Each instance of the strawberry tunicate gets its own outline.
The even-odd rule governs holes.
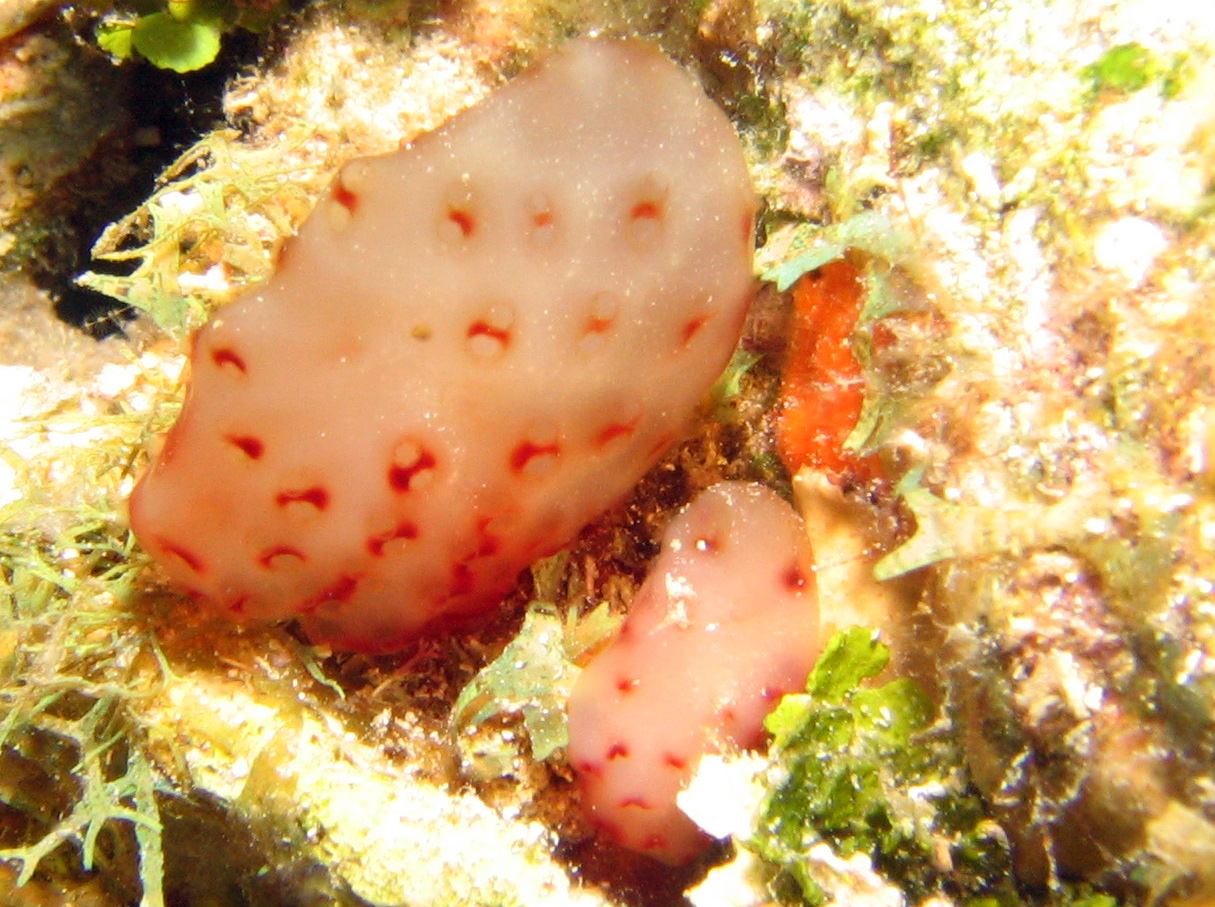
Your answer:
[[[818,650],[819,615],[811,554],[803,525],[792,507],[771,490],[756,484],[724,482],[707,489],[673,520],[664,536],[662,549],[632,605],[622,632],[580,675],[569,704],[569,757],[578,775],[591,821],[620,844],[672,864],[684,863],[702,850],[710,839],[678,808],[676,796],[690,781],[702,756],[754,746],[763,737],[763,720],[782,695],[802,691]]]
[[[392,651],[432,622],[494,608],[530,561],[564,546],[588,521],[620,499],[690,425],[698,402],[731,356],[750,295],[753,194],[738,141],[729,123],[688,74],[651,46],[638,42],[581,40],[566,47],[442,127],[396,153],[347,164],[284,254],[273,278],[223,311],[195,337],[187,402],[163,449],[131,496],[131,521],[139,539],[178,585],[233,619],[302,617],[312,637],[364,651]]]

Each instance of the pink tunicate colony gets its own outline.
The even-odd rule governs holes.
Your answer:
[[[750,295],[754,196],[737,138],[726,118],[683,70],[645,43],[583,40],[572,43],[438,130],[393,154],[348,164],[282,257],[273,279],[219,313],[195,338],[188,400],[165,446],[131,496],[131,522],[141,542],[178,585],[233,619],[302,617],[312,637],[364,651],[392,651],[432,623],[494,608],[528,563],[565,545],[587,522],[620,499],[690,425],[700,400],[732,354]]]
[[[678,808],[675,795],[688,784],[701,755],[755,746],[762,738],[764,718],[782,695],[802,690],[818,649],[818,609],[811,554],[802,523],[789,504],[763,485],[727,482],[709,488],[675,518],[665,533],[662,549],[631,607],[621,634],[583,671],[569,703],[569,753],[592,822],[620,844],[675,865],[699,853],[710,840]]]

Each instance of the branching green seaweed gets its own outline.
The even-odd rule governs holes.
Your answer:
[[[31,420],[25,440],[54,437],[67,446],[31,456],[9,448],[16,441],[7,437],[0,449],[16,476],[17,499],[0,508],[0,765],[26,765],[25,775],[0,785],[0,803],[28,819],[22,832],[9,828],[0,838],[0,858],[19,864],[18,885],[29,881],[40,868],[53,863],[62,877],[97,869],[115,869],[106,876],[129,877],[137,861],[141,907],[162,906],[163,853],[156,780],[133,704],[158,690],[169,672],[149,628],[125,608],[144,563],[111,503],[128,468],[129,451],[143,430],[142,420],[122,410],[90,416],[75,411],[65,401],[59,411]],[[59,492],[46,479],[52,473],[88,483]],[[112,846],[124,826],[134,834],[135,861],[130,859],[129,846]]]
[[[122,614],[117,598],[128,588],[139,562],[131,558],[129,536],[108,533],[86,522],[62,534],[51,547],[29,533],[6,533],[0,539],[0,632],[4,639],[5,656],[0,667],[0,758],[19,753],[39,738],[50,739],[59,750],[75,754],[75,764],[66,778],[52,778],[41,798],[54,799],[66,793],[72,803],[64,816],[45,816],[34,839],[19,842],[6,839],[0,857],[20,862],[19,885],[29,880],[44,860],[66,842],[78,851],[85,872],[99,865],[98,838],[113,822],[131,823],[139,849],[142,907],[163,905],[161,886],[163,858],[153,770],[139,743],[138,725],[127,706],[133,697],[146,694],[163,669],[150,636]],[[40,796],[27,789],[4,790],[6,804],[28,814]],[[73,552],[70,566],[64,566],[64,552]]]
[[[911,238],[882,215],[869,211],[863,211],[842,222],[822,227],[811,224],[803,224],[797,229],[788,249],[782,251],[779,260],[770,263],[762,275],[763,280],[775,283],[779,291],[785,291],[804,275],[842,257],[850,250],[855,250],[891,264],[897,264],[905,260],[911,252]],[[761,259],[772,254],[765,249],[760,252]]]
[[[160,188],[136,210],[107,227],[94,246],[92,255],[103,261],[134,266],[130,273],[119,275],[89,271],[78,277],[78,283],[145,311],[163,330],[180,335],[205,321],[213,307],[233,296],[237,290],[270,275],[278,242],[291,233],[311,201],[306,189],[292,180],[270,161],[281,157],[283,151],[247,152],[242,158],[233,154],[234,131],[216,131],[185,153],[160,176]]]
[[[506,740],[495,739],[495,746],[487,750],[475,732],[489,720],[504,714],[520,714],[533,758],[543,760],[567,742],[563,705],[580,670],[565,658],[562,644],[563,625],[553,606],[535,602],[529,609],[519,634],[508,644],[499,657],[483,669],[462,691],[453,707],[452,727],[465,764],[479,777],[495,777],[507,774],[521,753],[523,741],[513,737]]]

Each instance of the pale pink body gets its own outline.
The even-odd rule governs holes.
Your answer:
[[[312,636],[370,652],[395,649],[432,622],[493,608],[531,561],[564,545],[591,519],[618,500],[691,424],[698,402],[725,365],[737,340],[751,290],[753,194],[739,144],[729,123],[689,75],[651,46],[638,42],[576,41],[439,129],[395,154],[349,163],[285,253],[272,280],[224,310],[196,337],[187,403],[165,446],[131,497],[131,521],[140,541],[180,586],[233,619],[303,617]]]
[[[763,737],[762,721],[781,695],[802,690],[818,650],[818,609],[811,552],[799,516],[774,492],[759,485],[729,482],[709,488],[673,520],[666,532],[661,551],[632,605],[621,635],[583,671],[569,704],[569,751],[592,821],[621,844],[670,863],[683,863],[703,850],[709,839],[676,807],[676,795],[689,782],[700,756],[754,746]]]

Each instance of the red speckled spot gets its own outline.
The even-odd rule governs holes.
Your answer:
[[[616,682],[616,689],[623,694],[628,694],[634,692],[639,684],[639,680],[635,678],[621,677]]]
[[[684,348],[688,347],[697,334],[700,332],[711,319],[711,315],[701,315],[687,321],[682,328],[681,337],[682,344]]]
[[[417,538],[418,530],[416,524],[404,520],[391,530],[368,538],[366,546],[370,554],[376,557],[382,557],[385,553],[385,546],[389,543],[396,540],[411,540]]]
[[[301,563],[307,560],[306,555],[298,549],[288,545],[278,545],[265,550],[257,556],[257,561],[265,569],[275,569],[289,565],[292,561]]]
[[[664,764],[678,770],[684,770],[687,766],[687,760],[670,752],[663,754],[663,760]]]
[[[398,449],[398,454],[402,457],[401,461],[392,463],[388,471],[388,480],[391,487],[398,492],[409,492],[412,484],[426,472],[435,468],[437,464],[436,459],[430,451],[407,442]]]
[[[228,611],[234,614],[241,615],[245,613],[247,609],[248,599],[248,595],[241,595],[227,603],[226,607]]]
[[[471,213],[465,210],[452,208],[448,210],[447,219],[458,227],[463,238],[470,238],[474,232],[476,227],[476,223]]]
[[[254,436],[240,435],[226,435],[225,440],[242,451],[247,457],[253,460],[258,460],[264,455],[265,449],[264,443],[258,438]]]
[[[452,566],[452,571],[450,591],[450,595],[455,596],[467,595],[472,592],[475,587],[475,578],[470,566],[466,563],[457,563]]]
[[[333,196],[333,200],[343,207],[352,215],[356,213],[360,200],[358,195],[357,195],[344,185],[339,180],[334,187]]]
[[[639,418],[626,422],[612,423],[602,429],[595,437],[594,444],[598,447],[603,447],[615,439],[629,437],[635,432]]]
[[[353,595],[357,587],[357,579],[349,576],[342,576],[339,580],[324,593],[326,600],[337,601],[341,602],[348,601]]]
[[[641,850],[665,850],[668,845],[667,839],[663,836],[658,834],[654,834],[647,837],[641,844]]]
[[[798,565],[794,564],[787,569],[782,577],[783,584],[791,591],[796,591],[805,588],[807,581],[805,574]]]
[[[589,316],[584,324],[583,329],[585,334],[600,334],[605,333],[613,326],[615,319],[609,318]]]
[[[211,358],[214,364],[218,367],[231,366],[243,374],[247,372],[247,366],[244,358],[229,347],[222,347],[211,350]]]
[[[195,573],[202,573],[205,569],[203,562],[198,556],[184,546],[166,539],[155,539],[153,543],[157,546],[166,554],[176,558]]]
[[[644,200],[635,204],[630,211],[630,218],[634,220],[656,220],[660,218],[663,213],[661,205],[658,202],[649,200]]]
[[[487,338],[497,343],[503,348],[508,347],[511,341],[511,334],[508,329],[497,327],[483,320],[478,320],[468,327],[466,336],[470,339],[481,337]]]
[[[651,447],[650,451],[647,452],[647,459],[653,459],[668,448],[677,440],[677,436],[671,434],[667,434],[660,437]]]
[[[476,524],[476,529],[479,539],[479,543],[474,556],[480,558],[494,556],[502,548],[502,538],[489,528],[495,517],[481,517]]]
[[[621,301],[616,295],[610,292],[603,291],[595,293],[587,300],[585,313],[581,327],[581,334],[577,340],[577,348],[583,355],[590,355],[604,351],[607,347],[609,336],[620,316],[621,308]]]
[[[614,744],[607,750],[606,757],[609,761],[619,758],[627,758],[629,755],[629,750],[626,744],[619,742]]]
[[[603,834],[616,841],[623,841],[625,838],[623,831],[619,825],[600,816],[591,816],[590,823],[594,829]]]
[[[525,441],[515,447],[510,456],[510,467],[516,474],[524,472],[535,459],[541,457],[557,457],[560,453],[560,446],[556,443],[537,444],[530,441]]]
[[[276,496],[276,504],[280,507],[284,507],[290,504],[299,502],[309,504],[319,510],[325,510],[329,503],[329,493],[323,486],[314,486],[309,488],[298,490],[289,490],[281,492]]]

